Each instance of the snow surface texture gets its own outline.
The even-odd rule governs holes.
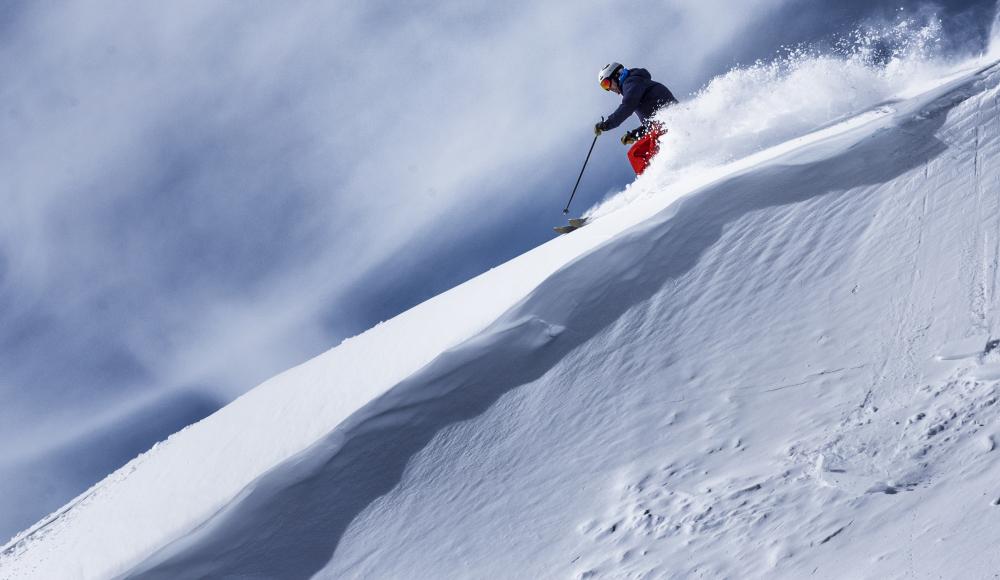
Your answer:
[[[924,87],[752,156],[686,177],[440,296],[264,384],[210,417],[168,439],[9,543],[0,554],[1,578],[196,578],[200,577],[317,578],[675,578],[710,577],[847,578],[992,577],[1000,567],[1000,494],[1000,348],[996,294],[1000,273],[1000,70],[988,64],[953,72]],[[633,189],[662,187],[655,174],[638,180]]]

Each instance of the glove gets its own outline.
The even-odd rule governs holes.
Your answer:
[[[626,132],[621,138],[621,143],[626,146],[635,143],[638,139],[638,134],[641,129],[636,129],[631,131]]]
[[[603,122],[599,123],[597,123],[594,127],[594,132],[595,136],[597,136],[601,135],[604,131],[603,127],[602,129]]]

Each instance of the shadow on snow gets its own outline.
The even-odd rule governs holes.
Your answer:
[[[718,242],[726,225],[763,208],[800,203],[822,196],[840,196],[853,189],[888,182],[942,154],[948,147],[935,137],[950,109],[969,96],[962,90],[943,98],[906,123],[877,132],[837,155],[799,165],[766,165],[716,183],[559,270],[482,334],[445,353],[382,396],[362,408],[316,444],[264,474],[198,529],[154,554],[126,577],[147,579],[188,577],[309,578],[329,563],[351,522],[377,499],[401,482],[407,463],[445,427],[482,415],[503,395],[542,376],[571,351],[587,342],[630,308],[652,297],[664,284],[691,270],[709,248]]]

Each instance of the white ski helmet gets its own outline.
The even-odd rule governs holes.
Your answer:
[[[615,62],[606,65],[599,71],[598,81],[607,91],[609,87],[604,87],[604,84],[607,79],[612,79],[620,70],[624,68],[622,64]]]

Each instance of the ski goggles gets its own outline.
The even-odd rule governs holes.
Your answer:
[[[600,81],[600,86],[606,91],[610,91],[611,89],[612,84],[612,80],[609,76],[608,78],[605,78]]]

